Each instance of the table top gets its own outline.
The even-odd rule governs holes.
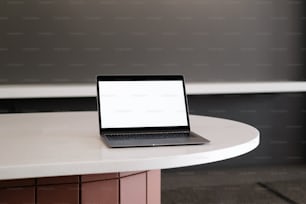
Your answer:
[[[250,125],[230,120],[203,116],[190,115],[191,130],[210,140],[210,144],[200,145],[178,146],[110,149],[105,145],[99,134],[98,121],[98,113],[94,111],[90,112],[63,112],[41,113],[11,114],[0,114],[0,179],[10,179],[89,174],[117,172],[137,171],[157,169],[163,169],[203,164],[232,158],[246,153],[256,148],[259,144],[259,131]]]

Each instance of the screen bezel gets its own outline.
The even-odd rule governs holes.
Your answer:
[[[187,96],[185,87],[184,78],[182,75],[136,75],[131,76],[127,75],[105,75],[101,76],[97,76],[97,106],[99,118],[99,126],[100,134],[105,133],[121,133],[132,132],[130,133],[139,132],[152,132],[173,131],[190,131],[189,113]],[[147,127],[127,128],[102,128],[100,109],[100,99],[99,82],[102,81],[165,81],[169,80],[181,80],[183,84],[185,104],[187,120],[187,126],[178,126],[156,127]]]

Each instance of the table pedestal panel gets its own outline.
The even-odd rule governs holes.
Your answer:
[[[91,204],[95,203],[104,204],[161,204],[161,179],[160,170],[153,170],[151,171],[131,172],[88,175],[55,177],[51,177],[31,179],[9,180],[0,181],[0,203],[13,204],[21,204],[25,203],[30,204],[52,204],[56,203],[77,204]]]
[[[146,183],[147,185],[146,176],[146,172],[142,173],[140,173],[123,177],[120,178],[120,198],[121,204],[132,204],[137,203],[142,204],[146,204],[147,198],[147,190]]]

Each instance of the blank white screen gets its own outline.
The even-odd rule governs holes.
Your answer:
[[[185,104],[185,100],[183,82],[179,80],[171,80],[169,81],[99,81],[99,88],[101,123],[102,128],[126,128],[149,127],[183,126],[188,126],[187,117],[187,113]]]

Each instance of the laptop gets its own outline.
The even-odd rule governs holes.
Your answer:
[[[183,76],[179,75],[167,75],[158,76],[154,75],[140,76],[115,76],[97,76],[97,100],[99,116],[99,127],[101,136],[109,147],[141,147],[158,146],[181,145],[198,145],[208,143],[209,141],[193,132],[190,129],[187,100]]]

